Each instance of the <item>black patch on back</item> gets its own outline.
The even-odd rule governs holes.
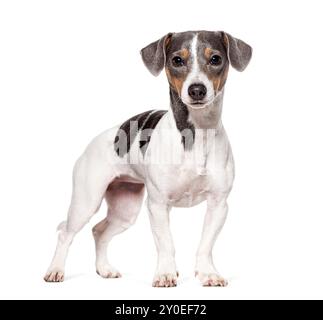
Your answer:
[[[141,128],[145,122],[147,118],[154,110],[151,110],[137,115],[129,119],[122,124],[119,129],[115,138],[114,143],[114,147],[115,151],[118,155],[118,156],[122,157],[127,153],[128,153],[134,140],[135,139],[138,132]],[[126,148],[119,149],[119,141],[120,137],[124,136],[125,134],[126,142]],[[131,123],[132,122],[137,122],[137,125],[133,126],[132,128]]]
[[[177,128],[182,136],[182,143],[185,150],[191,150],[193,146],[195,138],[195,128],[193,124],[188,120],[189,116],[189,112],[187,107],[182,101],[177,93],[174,89],[170,88],[170,93],[171,105],[175,120]]]
[[[152,133],[155,128],[162,117],[167,111],[165,110],[160,110],[153,113],[149,116],[141,129],[141,133],[139,142],[139,146],[144,156],[150,141]]]

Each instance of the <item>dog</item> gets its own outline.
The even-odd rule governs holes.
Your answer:
[[[215,268],[212,256],[213,245],[225,222],[228,210],[227,198],[231,190],[234,178],[234,164],[231,148],[221,118],[224,90],[230,64],[237,71],[242,71],[247,67],[252,55],[252,49],[249,45],[225,32],[199,31],[191,31],[179,33],[169,33],[141,50],[142,60],[150,72],[156,77],[165,68],[170,90],[170,110],[151,110],[135,116],[122,124],[106,131],[92,141],[75,164],[73,175],[73,191],[67,221],[60,224],[56,252],[44,279],[48,282],[62,282],[64,278],[64,270],[67,254],[74,237],[98,210],[103,199],[107,201],[108,211],[107,216],[93,228],[96,250],[96,269],[98,274],[105,278],[121,278],[119,271],[111,265],[107,257],[107,247],[113,237],[127,229],[134,224],[142,206],[145,190],[147,191],[147,206],[153,234],[158,253],[158,261],[153,283],[153,287],[173,287],[177,285],[178,274],[175,261],[175,251],[169,224],[169,214],[172,207],[192,207],[206,200],[207,207],[202,235],[196,258],[195,274],[203,286],[226,286],[227,282]]]

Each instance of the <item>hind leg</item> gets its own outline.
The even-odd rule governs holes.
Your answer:
[[[64,279],[64,273],[65,263],[69,248],[75,236],[84,226],[99,208],[105,193],[107,187],[110,181],[113,180],[113,175],[111,172],[107,172],[106,164],[94,157],[84,155],[79,159],[74,168],[73,183],[73,193],[67,221],[61,224],[56,250],[52,261],[44,278],[45,281],[50,282],[62,282]]]
[[[134,224],[141,208],[144,195],[144,185],[142,184],[115,180],[109,187],[106,193],[106,197],[108,205],[108,214],[106,218],[96,225],[93,229],[93,235],[95,240],[96,250],[96,270],[99,275],[105,278],[117,278],[122,276],[109,262],[107,256],[107,248],[109,243],[114,236],[121,233],[126,230],[132,225]]]

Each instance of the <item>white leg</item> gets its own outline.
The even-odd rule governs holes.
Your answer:
[[[52,261],[44,278],[45,281],[50,282],[62,282],[64,279],[64,273],[65,263],[69,248],[75,236],[84,226],[96,212],[100,206],[107,187],[113,176],[106,171],[106,164],[103,163],[94,158],[90,158],[86,156],[82,156],[76,164],[75,166],[73,178],[73,193],[71,203],[69,210],[67,222],[61,225],[56,250]]]
[[[58,238],[56,249],[54,256],[46,274],[44,280],[48,282],[60,282],[64,281],[64,268],[66,259],[68,252],[69,247],[71,244],[75,235],[75,232],[67,232],[65,224],[60,231]]]
[[[109,243],[114,236],[126,230],[126,228],[122,228],[121,224],[116,224],[112,222],[106,218],[98,223],[93,229],[93,235],[95,240],[96,254],[96,270],[99,275],[104,278],[121,278],[121,273],[109,263],[106,252]]]
[[[109,262],[107,256],[107,248],[109,243],[114,236],[128,229],[136,220],[141,208],[144,195],[144,184],[138,184],[121,182],[117,182],[110,185],[107,191],[106,196],[108,204],[108,216],[93,228],[93,234],[96,246],[96,270],[99,275],[105,278],[119,278],[121,275],[118,270],[113,267]]]
[[[169,220],[169,207],[165,205],[154,202],[152,199],[148,199],[148,210],[149,210],[151,226],[158,253],[158,260],[157,267],[153,282],[153,287],[173,287],[177,285],[177,276],[175,260],[175,251],[172,236],[170,231]]]
[[[196,275],[204,286],[227,286],[227,281],[223,278],[222,278],[215,268],[213,262],[212,251],[215,241],[221,230],[225,222],[227,215],[228,208],[226,201],[226,197],[218,198],[210,196],[207,201],[207,210],[205,218],[201,241],[199,247],[197,254],[196,269]]]

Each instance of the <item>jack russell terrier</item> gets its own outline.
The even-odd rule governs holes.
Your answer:
[[[175,262],[175,251],[169,224],[169,214],[172,207],[191,207],[207,200],[207,208],[201,240],[196,258],[195,274],[204,286],[226,286],[227,282],[218,272],[213,264],[212,251],[213,245],[225,222],[228,210],[227,201],[234,179],[234,162],[229,142],[221,120],[224,89],[230,65],[238,71],[242,71],[247,67],[252,55],[252,49],[249,45],[225,32],[192,31],[180,33],[169,33],[141,50],[143,62],[151,73],[156,76],[165,68],[170,88],[170,107],[169,111],[159,110],[151,110],[135,116],[120,125],[106,131],[92,141],[75,164],[73,178],[73,192],[67,220],[59,225],[58,243],[54,257],[44,279],[49,282],[62,282],[64,278],[64,268],[68,250],[75,236],[99,209],[103,198],[107,200],[108,211],[107,216],[93,228],[96,250],[96,269],[98,274],[105,278],[118,278],[122,276],[110,263],[107,257],[107,247],[113,237],[127,229],[134,224],[142,206],[145,188],[147,192],[147,204],[152,230],[158,253],[158,261],[153,283],[155,287],[176,287],[178,275]]]

